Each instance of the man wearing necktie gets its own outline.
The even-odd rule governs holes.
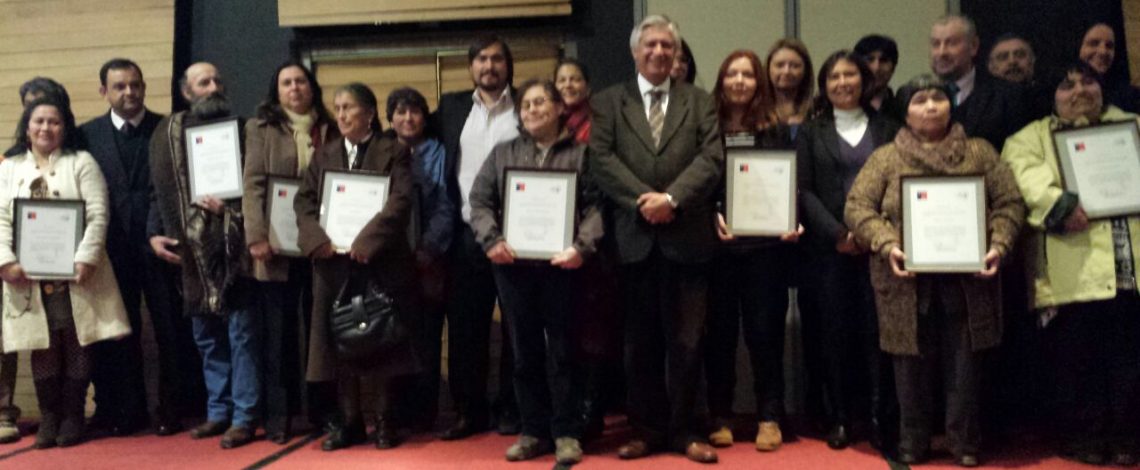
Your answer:
[[[612,222],[621,275],[626,314],[625,341],[629,420],[636,430],[636,437],[618,450],[620,458],[638,458],[660,450],[680,451],[692,460],[709,464],[718,458],[698,428],[697,381],[700,369],[700,341],[706,316],[708,263],[717,239],[714,232],[714,192],[723,174],[723,152],[714,102],[706,92],[685,83],[669,81],[669,72],[681,41],[677,25],[664,16],[648,16],[632,32],[630,45],[638,77],[600,92],[593,101],[594,118],[589,149],[589,173],[610,201],[606,214]]]
[[[149,426],[143,374],[143,359],[139,333],[142,329],[141,300],[144,295],[159,347],[158,435],[170,435],[181,429],[175,409],[179,391],[189,387],[179,383],[178,344],[189,344],[189,324],[183,326],[177,304],[173,281],[178,269],[159,262],[148,244],[146,225],[150,211],[151,185],[149,160],[149,141],[162,116],[145,108],[146,85],[140,67],[130,59],[115,58],[105,63],[100,70],[100,93],[110,106],[110,111],[84,124],[81,129],[88,146],[106,179],[111,205],[111,213],[107,236],[107,253],[115,272],[134,335],[123,340],[98,343],[92,346],[93,360],[92,379],[95,389],[96,412],[91,421],[93,426],[118,436],[129,435]]]

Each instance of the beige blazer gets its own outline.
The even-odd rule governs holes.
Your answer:
[[[103,340],[122,338],[132,333],[114,273],[105,252],[105,237],[109,216],[107,206],[108,193],[103,176],[94,158],[87,152],[51,155],[51,169],[44,176],[52,199],[83,199],[86,206],[86,228],[74,260],[96,266],[93,276],[82,285],[72,284],[69,289],[76,332],[81,347]],[[5,352],[46,349],[50,346],[48,325],[37,281],[28,286],[22,287],[7,283],[3,285],[2,345]],[[18,261],[13,249],[13,214],[14,198],[30,196],[30,183],[41,174],[36,165],[34,156],[30,152],[9,158],[0,163],[0,267]]]

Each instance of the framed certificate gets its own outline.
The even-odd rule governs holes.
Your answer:
[[[269,244],[278,254],[297,257],[304,256],[298,244],[298,229],[293,202],[300,185],[300,180],[296,179],[279,177],[270,177],[268,181],[268,191],[266,199],[267,211],[266,219],[269,223]]]
[[[14,202],[13,225],[15,254],[27,277],[36,280],[74,280],[77,274],[75,268],[75,258],[78,246],[83,237],[86,225],[85,214],[85,204],[83,200],[35,199],[17,198]]]
[[[726,222],[731,233],[736,236],[777,236],[796,230],[796,151],[789,150],[728,149],[726,161]]]
[[[321,226],[330,238],[334,249],[339,253],[348,253],[353,241],[367,223],[384,208],[389,190],[389,177],[370,172],[335,170],[325,170],[322,175],[319,220]]]
[[[984,269],[984,258],[987,250],[986,207],[984,177],[980,175],[964,175],[960,176],[903,176],[901,184],[903,249],[906,254],[905,269],[914,272],[944,273],[977,272]]]
[[[1065,189],[1079,195],[1081,205],[1089,218],[1106,218],[1140,213],[1140,130],[1135,120],[1124,121],[1053,132],[1054,143]]]
[[[238,117],[189,126],[185,130],[185,135],[191,193],[191,199],[195,201],[205,196],[212,196],[222,200],[240,198],[243,192],[241,158],[241,147]]]
[[[572,170],[546,170],[515,168],[506,168],[504,174],[502,228],[504,236],[518,258],[533,260],[549,260],[573,244],[575,232],[578,174]]]

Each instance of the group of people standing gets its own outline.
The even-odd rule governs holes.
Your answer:
[[[320,447],[329,452],[371,440],[378,449],[396,447],[408,433],[430,431],[437,419],[443,326],[448,327],[448,382],[457,417],[439,438],[458,440],[489,429],[521,436],[506,452],[507,461],[525,460],[553,452],[561,465],[582,460],[581,439],[600,434],[608,379],[623,374],[632,438],[617,450],[623,459],[669,450],[706,464],[735,441],[736,340],[741,330],[749,353],[757,413],[755,448],[773,452],[785,441],[784,340],[789,287],[798,287],[809,369],[808,401],[834,450],[848,447],[864,419],[870,443],[910,465],[929,459],[935,403],[945,403],[946,448],[960,466],[979,466],[986,352],[1002,342],[1003,311],[1039,318],[1053,363],[1062,455],[1084,462],[1135,465],[1140,423],[1140,321],[1134,263],[1140,252],[1140,218],[1090,219],[1061,181],[1051,131],[1136,118],[1136,89],[1104,81],[1114,61],[1114,31],[1100,23],[1085,32],[1075,61],[1046,80],[1033,80],[1033,55],[1024,39],[1006,35],[992,47],[987,73],[974,65],[980,41],[970,19],[951,15],[934,22],[930,37],[931,73],[915,77],[894,93],[888,86],[899,59],[895,41],[875,34],[825,58],[816,76],[806,46],[795,38],[776,41],[763,62],[753,50],[734,50],[721,63],[711,95],[691,84],[697,68],[675,22],[656,14],[639,22],[629,38],[637,76],[591,96],[586,66],[564,58],[550,78],[533,78],[515,87],[510,47],[495,35],[477,38],[467,51],[473,90],[443,95],[435,112],[415,88],[397,88],[383,103],[361,82],[338,87],[330,110],[314,73],[297,61],[277,67],[255,117],[242,122],[243,192],[241,199],[191,198],[185,135],[189,127],[233,116],[219,69],[204,61],[187,67],[179,85],[190,109],[163,117],[146,109],[143,71],[129,59],[111,59],[100,71],[101,92],[112,110],[77,129],[66,91],[46,78],[29,81],[15,146],[0,165],[0,270],[5,292],[0,390],[11,390],[16,351],[30,351],[41,416],[36,447],[75,445],[84,437],[83,403],[89,381],[96,385],[94,425],[125,436],[147,425],[139,341],[141,296],[145,296],[158,339],[161,368],[157,434],[181,432],[180,417],[170,407],[181,371],[175,359],[180,311],[189,317],[207,394],[206,421],[190,430],[191,438],[221,437],[221,448],[244,446],[262,425],[269,440],[285,444],[294,436],[293,416],[306,409],[311,425],[329,431]],[[984,269],[974,274],[915,274],[904,269],[899,183],[905,175],[984,175],[987,244]],[[798,228],[776,237],[737,237],[724,221],[725,151],[734,148],[795,150]],[[522,262],[503,234],[506,168],[562,170],[579,173],[573,243],[545,263]],[[82,199],[87,219],[72,281],[29,281],[12,247],[15,198]],[[361,360],[341,357],[328,322],[344,285],[354,279],[382,285],[397,305],[397,322],[411,334],[383,356]],[[387,200],[342,254],[320,223],[322,177],[341,169],[388,176]],[[301,257],[278,253],[269,240],[268,187],[275,176],[300,180],[294,203]],[[499,398],[487,398],[490,332],[496,299],[503,314]],[[9,393],[0,415],[0,440],[20,439]],[[375,411],[375,433],[366,432],[365,410]],[[376,402],[369,407],[363,383],[374,383]],[[392,129],[380,127],[382,109]]]

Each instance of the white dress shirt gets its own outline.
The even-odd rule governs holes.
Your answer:
[[[141,110],[133,117],[129,119],[125,119],[121,117],[112,109],[110,113],[113,126],[116,130],[122,131],[124,123],[130,122],[133,128],[137,129],[141,124],[142,121],[145,116],[145,109]]]
[[[972,68],[969,72],[954,83],[958,86],[958,91],[956,99],[954,102],[959,105],[965,102],[972,93],[974,87],[976,82],[976,68]]]
[[[470,222],[471,210],[468,198],[476,176],[495,145],[514,139],[519,135],[518,129],[519,123],[514,111],[514,105],[511,95],[511,89],[506,87],[495,102],[488,107],[482,100],[477,89],[473,93],[472,98],[474,103],[465,123],[460,136],[460,154],[458,180],[462,202],[461,215],[464,222]]]
[[[651,92],[655,91],[659,91],[663,92],[661,104],[662,108],[662,113],[667,115],[667,109],[669,101],[669,93],[671,86],[671,79],[667,79],[659,85],[655,86],[649,82],[646,78],[639,73],[637,80],[640,94],[642,98],[647,119],[649,119],[649,115],[652,103],[652,97]]]

